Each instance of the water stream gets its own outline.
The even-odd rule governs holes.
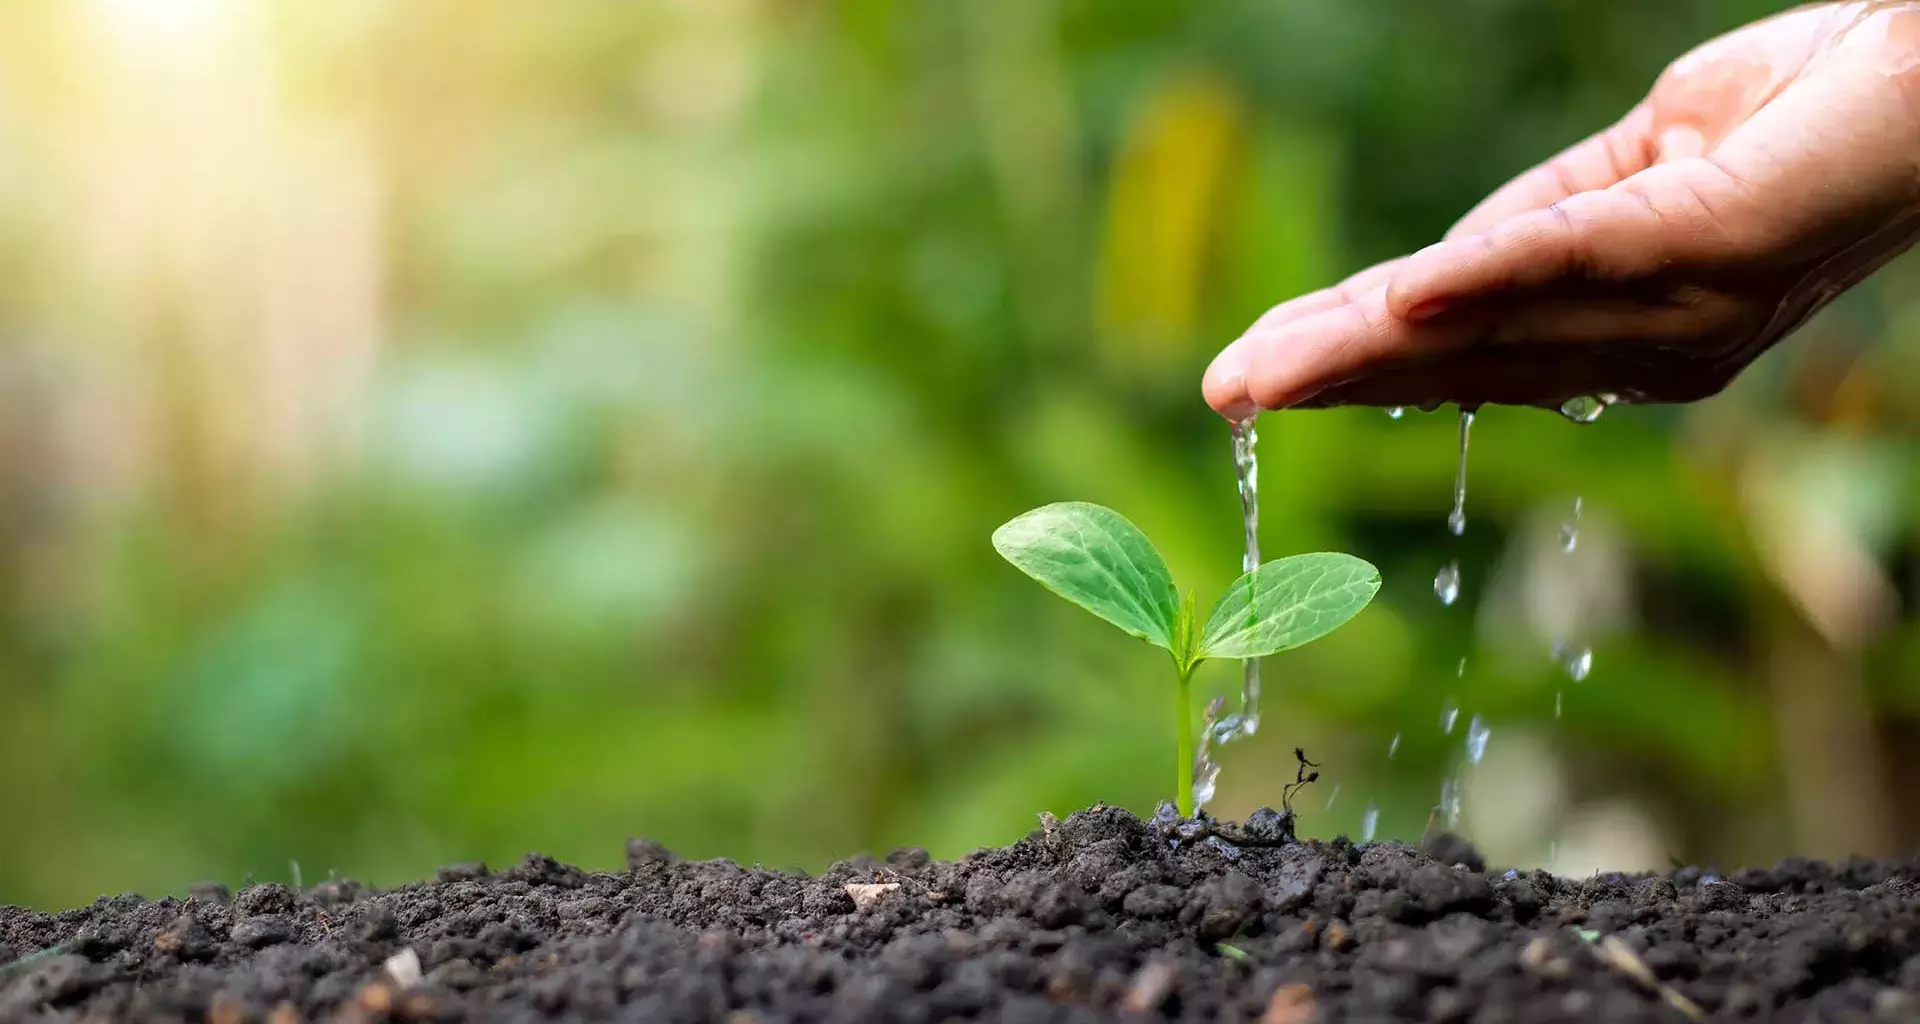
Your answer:
[[[1450,532],[1456,536],[1463,535],[1466,525],[1465,511],[1467,459],[1471,429],[1476,415],[1475,410],[1463,407],[1459,410],[1458,427],[1458,457],[1453,496],[1453,506],[1447,521]]]
[[[1456,537],[1464,535],[1466,527],[1467,464],[1471,431],[1476,410],[1462,406],[1458,414],[1457,459],[1453,490],[1453,503],[1447,519],[1448,531]],[[1439,804],[1436,810],[1448,829],[1457,828],[1460,819],[1463,787],[1461,761],[1455,761],[1450,766],[1442,784]],[[1459,562],[1456,558],[1441,569],[1434,579],[1434,593],[1443,605],[1451,607],[1458,599],[1461,589],[1461,574]],[[1471,719],[1464,742],[1465,748],[1463,761],[1468,764],[1479,764],[1491,731],[1477,714]],[[1452,735],[1461,712],[1454,698],[1449,695],[1441,710],[1441,727],[1444,734]],[[1456,666],[1456,678],[1464,678],[1467,658],[1463,655]]]
[[[1214,795],[1220,768],[1213,755],[1213,747],[1254,735],[1258,731],[1261,684],[1259,659],[1245,659],[1244,664],[1239,709],[1223,716],[1225,701],[1217,699],[1209,703],[1204,715],[1202,735],[1195,756],[1193,794],[1195,808],[1203,807]],[[1232,450],[1242,514],[1243,544],[1242,572],[1251,572],[1260,565],[1258,534],[1258,468],[1256,450],[1257,437],[1255,416],[1231,422]]]

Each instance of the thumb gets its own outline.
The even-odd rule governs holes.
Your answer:
[[[1632,176],[1611,187],[1572,195],[1543,209],[1516,214],[1475,233],[1443,241],[1409,257],[1388,285],[1386,306],[1395,316],[1416,322],[1469,302],[1513,298],[1540,291],[1629,282],[1680,266],[1729,259],[1756,242],[1736,226],[1755,222],[1746,188],[1709,160],[1697,158],[1659,165]]]

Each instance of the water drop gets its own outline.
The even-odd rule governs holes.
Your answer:
[[[1457,560],[1441,568],[1434,579],[1434,592],[1443,605],[1450,606],[1458,599],[1460,588],[1460,570]]]
[[[1592,665],[1593,654],[1590,648],[1583,647],[1567,653],[1563,656],[1562,665],[1568,676],[1576,683],[1584,681],[1589,675]]]
[[[1578,424],[1588,424],[1597,420],[1607,408],[1607,402],[1598,396],[1577,396],[1564,402],[1559,411],[1567,419]]]
[[[1467,662],[1467,658],[1463,657],[1459,659],[1456,668],[1456,678],[1463,678]]]
[[[1563,691],[1556,691],[1554,705],[1554,717],[1558,719],[1562,717],[1563,705]]]
[[[1510,868],[1503,873],[1503,879],[1511,881],[1517,879],[1519,875],[1518,869]]]
[[[1561,526],[1561,543],[1563,550],[1568,553],[1574,552],[1577,546],[1582,514],[1582,497],[1576,496],[1573,502],[1572,518]]]
[[[1491,734],[1491,729],[1479,715],[1475,715],[1470,721],[1466,737],[1466,757],[1469,763],[1477,765],[1483,759],[1486,746]]]
[[[1361,820],[1359,838],[1361,842],[1371,842],[1376,834],[1379,814],[1379,810],[1375,803],[1369,802],[1364,811]]]
[[[1325,803],[1324,810],[1331,811],[1340,792],[1340,786],[1337,782],[1333,787]]]
[[[1700,877],[1698,884],[1703,887],[1723,884],[1723,880],[1716,874],[1709,872]]]
[[[1387,756],[1390,760],[1394,757],[1401,740],[1401,734],[1396,732],[1391,739],[1387,751]]]
[[[1388,417],[1395,420],[1401,419],[1405,413],[1405,408],[1400,406],[1389,407],[1385,410]]]
[[[1461,783],[1457,777],[1449,777],[1443,781],[1439,808],[1448,829],[1457,828],[1461,816],[1462,804]]]
[[[1449,531],[1456,536],[1463,535],[1466,524],[1465,510],[1467,461],[1470,432],[1476,414],[1472,409],[1461,408],[1459,414],[1457,467],[1453,495],[1453,506],[1447,520]]]
[[[1440,724],[1444,733],[1451,734],[1456,724],[1460,709],[1450,697],[1444,704],[1440,716]]]

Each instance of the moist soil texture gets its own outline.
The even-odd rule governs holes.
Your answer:
[[[1264,810],[1240,825],[1094,806],[1009,846],[942,863],[915,849],[839,863],[818,877],[680,859],[655,843],[630,841],[625,872],[591,873],[533,854],[504,872],[468,864],[387,892],[333,880],[301,893],[280,884],[198,888],[187,898],[112,897],[57,915],[0,907],[0,1021],[189,1020],[233,1024],[254,1021],[622,1020],[656,1022],[1235,1021],[1294,1024],[1316,1021],[1920,1021],[1920,862],[1787,863],[1718,877],[1688,868],[1664,876],[1608,874],[1582,879],[1487,869],[1466,843],[1441,835],[1422,844],[1295,841],[1288,816]]]

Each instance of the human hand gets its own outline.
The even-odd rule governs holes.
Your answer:
[[[1443,241],[1272,309],[1215,358],[1202,383],[1207,402],[1230,419],[1264,408],[1353,404],[1430,406],[1443,401],[1557,406],[1575,396],[1611,394],[1639,402],[1692,401],[1718,392],[1754,358],[1920,237],[1920,0],[1870,0],[1798,8],[1724,35],[1677,60],[1623,120],[1507,184],[1466,215]]]

